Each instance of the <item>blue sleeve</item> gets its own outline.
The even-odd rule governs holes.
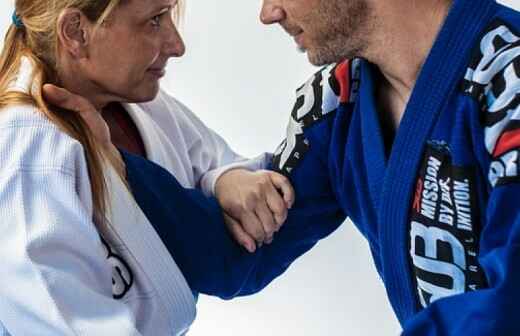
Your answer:
[[[440,299],[435,301],[405,324],[403,336],[464,335],[520,335],[520,324],[518,320],[518,304],[520,297],[520,208],[518,201],[520,193],[520,183],[512,183],[495,187],[489,198],[486,215],[486,224],[483,229],[479,257],[479,261],[485,273],[488,283],[488,288]]]
[[[289,214],[287,222],[277,234],[273,243],[260,248],[253,254],[247,252],[234,241],[226,229],[220,207],[214,198],[207,198],[198,190],[183,188],[171,174],[159,166],[145,159],[123,152],[127,170],[127,178],[135,198],[143,211],[156,230],[186,278],[192,290],[202,293],[228,299],[238,296],[256,293],[285,271],[293,261],[311,248],[319,240],[328,235],[342,223],[345,217],[338,208],[334,199],[321,196],[315,199],[308,199],[304,202],[296,202]]]

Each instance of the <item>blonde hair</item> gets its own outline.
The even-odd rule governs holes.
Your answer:
[[[57,28],[58,17],[65,8],[76,8],[82,11],[89,20],[101,24],[119,4],[122,0],[16,0],[15,6],[17,15],[24,24],[19,28],[13,23],[9,28],[5,37],[3,49],[0,55],[0,110],[10,105],[33,105],[64,132],[81,143],[84,148],[89,172],[94,209],[94,220],[99,225],[106,223],[107,188],[103,168],[104,157],[110,159],[110,155],[102,151],[101,146],[97,145],[93,134],[78,113],[71,113],[48,105],[42,95],[42,88],[45,83],[59,84],[56,68],[56,58],[58,45]],[[31,80],[32,88],[29,92],[23,92],[10,90],[10,85],[17,75],[20,69],[21,61],[25,56],[32,64],[34,69]]]

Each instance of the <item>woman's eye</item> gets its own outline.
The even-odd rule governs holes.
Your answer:
[[[160,20],[162,15],[156,15],[158,16],[154,16],[151,20],[152,25],[155,27],[160,27]]]

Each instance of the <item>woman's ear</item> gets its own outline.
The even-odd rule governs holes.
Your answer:
[[[87,48],[90,36],[90,30],[92,25],[85,15],[80,10],[73,8],[66,8],[60,15],[57,22],[57,35],[60,47],[60,49],[66,52],[76,58],[80,59],[88,56]]]

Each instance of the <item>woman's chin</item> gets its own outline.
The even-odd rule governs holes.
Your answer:
[[[128,97],[128,102],[131,103],[139,103],[148,102],[154,100],[157,96],[159,92],[160,87],[158,82],[155,83],[155,85],[149,85],[146,87],[134,92],[133,94]]]

